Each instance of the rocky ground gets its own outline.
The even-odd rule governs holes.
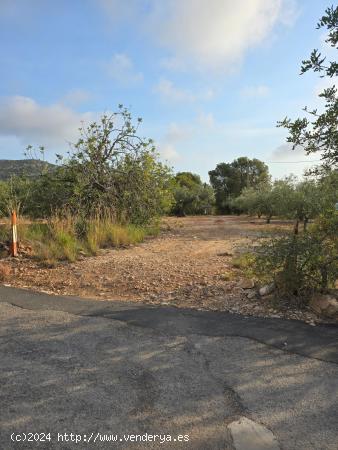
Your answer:
[[[149,239],[139,245],[124,249],[104,249],[98,256],[85,258],[73,264],[63,263],[54,268],[47,268],[28,257],[20,257],[16,259],[6,259],[3,263],[10,267],[10,271],[5,280],[7,285],[32,289],[53,294],[73,295],[101,300],[128,300],[146,302],[152,304],[167,304],[179,307],[227,311],[249,315],[272,317],[282,317],[302,320],[312,324],[323,321],[320,317],[312,311],[286,308],[276,303],[269,295],[262,297],[258,295],[256,287],[234,266],[234,257],[265,232],[289,225],[277,222],[268,226],[263,221],[231,216],[209,217],[167,218],[163,223],[163,231],[159,237]]]

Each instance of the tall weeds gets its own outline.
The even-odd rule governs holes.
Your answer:
[[[115,223],[113,218],[108,215],[98,216],[91,219],[85,219],[64,211],[56,213],[45,223],[35,223],[19,225],[19,239],[31,246],[33,256],[51,266],[55,265],[59,261],[66,261],[73,262],[77,260],[80,255],[96,255],[100,249],[113,247],[117,248],[124,247],[142,242],[147,235],[156,235],[158,228],[156,224],[148,227],[144,227],[127,224],[127,225]]]

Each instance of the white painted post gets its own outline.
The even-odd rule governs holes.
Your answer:
[[[11,256],[13,257],[17,257],[18,255],[17,233],[17,221],[16,212],[13,210],[11,214]]]

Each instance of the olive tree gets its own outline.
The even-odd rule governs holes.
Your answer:
[[[303,108],[308,116],[292,120],[287,117],[282,121],[278,125],[284,127],[289,130],[288,142],[292,143],[293,147],[302,146],[307,154],[320,152],[322,161],[324,168],[338,168],[338,102],[337,89],[335,85],[332,81],[332,85],[323,90],[318,96],[324,101],[324,107],[320,110],[317,108],[311,109],[307,107]],[[320,77],[332,80],[338,75],[338,63],[335,61],[330,61],[317,50],[313,50],[309,59],[303,61],[301,68],[301,75],[311,70],[319,74]],[[327,28],[327,36],[325,42],[335,49],[338,49],[338,6],[332,7],[326,9],[325,13],[319,21],[316,29]]]
[[[265,183],[267,184],[262,184],[255,188],[244,188],[240,196],[233,200],[232,205],[236,210],[237,208],[240,212],[244,212],[250,215],[256,215],[260,218],[261,216],[265,216],[267,223],[270,223],[272,217],[277,214],[277,206],[275,200],[274,192],[270,183]]]
[[[265,163],[257,159],[250,159],[246,157],[239,157],[231,163],[219,163],[214,170],[209,171],[210,183],[214,190],[216,207],[219,213],[230,213],[234,199],[240,195],[244,188],[256,187],[263,183],[269,183],[270,177],[268,167]]]

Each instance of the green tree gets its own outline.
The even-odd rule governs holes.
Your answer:
[[[273,281],[277,289],[277,295],[284,300],[288,299],[299,304],[304,304],[308,303],[312,293],[318,291],[324,291],[333,287],[338,275],[338,240],[337,236],[338,222],[338,214],[332,210],[323,216],[319,216],[311,226],[308,232],[297,235],[288,233],[265,241],[254,248],[255,256],[253,266],[254,273],[264,283]]]
[[[303,223],[304,230],[306,230],[309,220],[317,217],[325,211],[326,206],[328,203],[325,192],[321,188],[318,182],[314,179],[306,179],[300,182],[293,175],[280,180],[275,181],[273,189],[274,197],[274,202],[276,206],[276,215],[295,220],[294,233],[298,235],[299,227],[299,223]]]
[[[210,214],[214,203],[214,196],[213,189],[207,184],[202,182],[199,176],[190,172],[181,172],[176,174],[174,181],[175,183],[173,189],[175,201],[172,209],[172,213],[179,216],[198,214]]]
[[[322,195],[319,188],[318,184],[313,180],[306,180],[301,182],[295,186],[295,197],[293,206],[294,210],[294,218],[296,219],[295,232],[297,229],[299,222],[303,222],[304,232],[310,219],[313,219],[319,216],[319,214],[323,212],[325,205],[325,199]]]
[[[260,218],[262,216],[266,217],[266,222],[270,223],[272,217],[280,215],[280,204],[279,191],[276,187],[276,183],[273,184],[269,183],[262,183],[254,188],[244,188],[241,195],[234,200],[233,205],[242,212],[252,215],[256,215]]]
[[[138,127],[142,120],[138,118],[135,126],[129,111],[120,104],[118,111],[109,116],[105,115],[97,122],[93,122],[87,127],[80,128],[80,138],[72,147],[68,159],[61,159],[62,165],[59,175],[69,182],[70,195],[67,202],[69,207],[81,215],[88,216],[99,215],[108,211],[110,215],[115,216],[117,220],[128,221],[135,223],[146,223],[155,216],[162,213],[171,206],[171,170],[159,162],[155,148],[151,139],[141,138],[138,134]]]
[[[290,180],[281,186],[280,192],[283,193],[281,207],[284,214],[293,216],[296,220],[294,234],[284,236],[266,241],[256,248],[256,261],[254,269],[263,282],[274,280],[279,295],[284,298],[290,297],[307,303],[312,292],[320,290],[324,291],[333,286],[338,276],[338,215],[333,206],[337,200],[338,136],[337,119],[338,109],[337,88],[333,85],[318,95],[326,102],[321,112],[304,108],[308,116],[294,121],[286,117],[279,125],[289,130],[288,142],[292,143],[293,147],[302,146],[307,154],[321,152],[322,164],[316,172],[322,176],[319,180],[308,180],[295,184]],[[321,77],[334,78],[338,73],[338,64],[334,61],[329,62],[315,49],[308,60],[302,62],[301,74],[311,70],[319,73]],[[327,27],[328,32],[326,42],[334,48],[338,48],[338,8],[332,6],[325,11],[325,15],[320,19],[317,28]],[[305,229],[309,218],[318,216],[308,232],[298,235],[298,221],[303,220]]]
[[[196,174],[189,172],[178,172],[175,176],[175,181],[182,187],[192,188],[197,185],[202,185],[202,182],[200,176]]]
[[[326,171],[320,178],[318,182],[319,189],[321,193],[323,200],[325,204],[325,209],[330,210],[337,203],[338,199],[338,170],[332,170],[330,171]]]
[[[9,180],[0,182],[0,216],[9,216],[11,211],[15,210],[17,214],[25,214],[29,212],[30,200],[32,194],[33,182],[25,177],[15,176],[11,176]]]
[[[332,185],[333,181],[331,178],[326,180],[326,184],[313,179],[309,179],[299,182],[292,175],[281,180],[277,180],[272,184],[262,184],[255,188],[245,188],[241,195],[234,200],[233,205],[241,211],[250,214],[255,214],[266,217],[268,224],[273,216],[283,217],[295,220],[295,226],[294,230],[297,235],[299,226],[302,221],[305,230],[310,219],[316,218],[328,208],[332,207],[334,203],[332,199]]]
[[[220,213],[227,213],[231,212],[232,200],[241,194],[244,188],[256,187],[260,184],[268,183],[270,178],[269,174],[268,167],[265,163],[257,159],[250,159],[246,157],[241,157],[230,163],[219,163],[214,170],[209,171],[210,182],[215,192],[216,203],[217,211]]]
[[[76,178],[75,174],[72,175],[70,170],[66,165],[62,165],[49,170],[45,171],[33,178],[29,178],[30,190],[25,205],[25,214],[33,218],[45,218],[50,216],[57,210],[65,208],[71,209],[70,208],[73,202],[74,190],[76,187]]]
[[[293,149],[297,146],[302,146],[307,154],[320,152],[323,165],[324,168],[338,168],[338,99],[336,86],[333,83],[332,86],[325,89],[318,95],[325,102],[323,110],[304,108],[307,116],[293,121],[287,117],[282,121],[277,124],[289,130],[289,135],[287,141],[293,144]],[[326,57],[321,54],[318,50],[313,50],[309,59],[302,62],[301,71],[301,75],[311,70],[320,74],[322,78],[332,79],[338,75],[338,63],[335,61],[328,62]],[[326,27],[328,33],[325,41],[333,48],[338,49],[338,7],[331,7],[326,9],[325,13],[319,21],[317,25],[317,30]]]

